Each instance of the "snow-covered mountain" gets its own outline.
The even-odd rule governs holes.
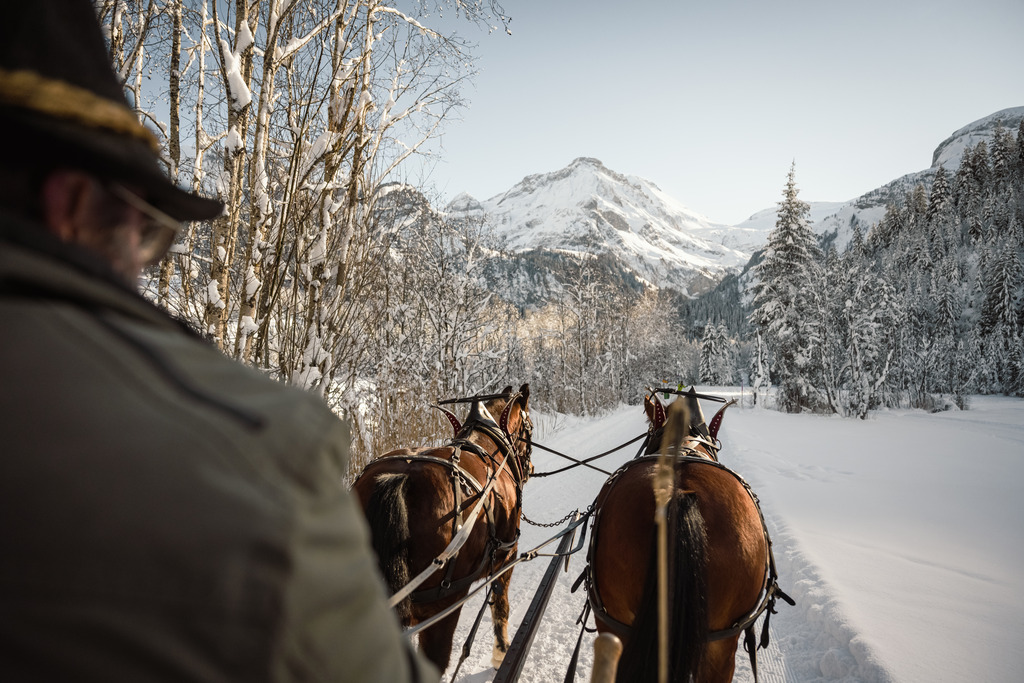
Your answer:
[[[736,233],[727,225],[714,223],[684,206],[646,179],[616,173],[594,158],[578,158],[561,170],[528,176],[506,192],[481,202],[465,194],[456,197],[445,210],[455,217],[485,214],[509,251],[520,253],[538,250],[603,254],[610,257],[642,280],[661,287],[671,287],[688,294],[699,293],[748,261],[751,252],[745,239],[734,239]]]
[[[777,206],[768,207],[735,226],[717,223],[693,211],[646,179],[616,173],[596,159],[581,157],[560,170],[528,176],[507,191],[482,202],[464,193],[453,199],[443,211],[452,219],[484,219],[493,228],[505,251],[488,265],[488,279],[501,284],[507,297],[521,306],[541,305],[560,289],[560,278],[573,253],[600,254],[603,270],[623,287],[635,289],[645,284],[672,288],[693,297],[711,290],[724,276],[741,271],[755,252],[762,248],[775,224]],[[1013,133],[1024,116],[1024,106],[1000,111],[960,128],[937,146],[929,168],[903,176],[847,202],[810,202],[812,228],[842,251],[858,223],[864,233],[883,218],[887,204],[901,198],[921,182],[928,189],[940,164],[951,175],[956,172],[964,149],[992,139],[998,125]]]
[[[741,234],[749,250],[753,252],[762,248],[767,242],[768,235],[775,228],[778,206],[773,206],[754,213],[749,218],[732,228],[737,234]],[[810,207],[810,219],[812,226],[816,233],[821,234],[826,223],[851,203],[849,202],[812,202],[807,202]]]

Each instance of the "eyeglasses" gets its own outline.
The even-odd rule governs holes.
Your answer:
[[[141,212],[148,219],[143,226],[140,238],[139,252],[140,258],[147,266],[157,263],[172,245],[181,227],[181,223],[118,183],[110,183],[105,185],[110,193],[125,203]]]

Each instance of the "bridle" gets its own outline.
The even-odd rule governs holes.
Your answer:
[[[657,393],[672,394],[689,399],[695,403],[698,398],[715,401],[726,404],[714,415],[709,425],[704,425],[702,414],[700,421],[702,426],[700,430],[691,424],[680,445],[679,454],[706,458],[717,463],[721,442],[716,438],[725,410],[737,401],[721,397],[695,393],[692,388],[687,393],[681,390],[649,389],[651,402],[654,412],[653,416],[649,416],[650,426],[647,439],[642,450],[645,455],[655,454],[660,449],[667,417],[665,406],[658,397]]]
[[[510,473],[519,492],[532,472],[533,424],[524,402],[520,404],[520,424],[513,434],[509,429],[509,425],[512,409],[523,396],[521,392],[505,393],[475,396],[465,399],[451,399],[439,402],[433,406],[444,414],[453,428],[455,440],[451,445],[469,445],[469,436],[474,432],[481,432],[497,445],[497,452],[483,455],[494,464],[499,465],[494,456],[499,452],[507,460]],[[443,406],[448,404],[470,402],[472,407],[464,422]],[[507,401],[499,419],[495,420],[483,404],[488,401],[501,398]]]
[[[509,434],[514,455],[514,462],[518,471],[518,479],[521,486],[529,479],[533,472],[532,456],[533,444],[533,424],[528,411],[525,407],[521,406],[520,411],[520,425],[514,436]],[[510,399],[509,405],[512,405],[514,399]]]

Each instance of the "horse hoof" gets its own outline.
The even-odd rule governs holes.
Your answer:
[[[493,649],[492,660],[492,667],[497,670],[503,662],[505,656],[505,652],[496,647]]]

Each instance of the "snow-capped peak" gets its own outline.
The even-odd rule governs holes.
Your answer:
[[[480,202],[470,194],[463,192],[454,197],[448,204],[445,209],[448,213],[470,214],[479,213],[485,211]]]
[[[445,210],[454,217],[485,216],[506,248],[514,252],[553,251],[608,255],[645,282],[694,294],[721,279],[726,273],[743,268],[752,253],[763,246],[776,221],[776,207],[766,208],[735,227],[712,222],[663,192],[657,185],[640,177],[621,174],[606,167],[599,159],[580,156],[558,171],[528,175],[507,191],[481,202],[464,193],[454,198]],[[883,217],[887,203],[899,200],[919,182],[929,187],[939,165],[954,173],[964,149],[992,139],[998,125],[1013,134],[1024,115],[1024,106],[997,112],[957,130],[936,148],[930,168],[895,179],[886,185],[846,202],[810,202],[812,228],[842,251],[857,226],[864,234]]]
[[[984,141],[990,145],[999,125],[1009,134],[1014,134],[1024,116],[1024,107],[1015,107],[1002,110],[966,125],[953,133],[936,148],[929,168],[894,179],[885,185],[846,202],[838,203],[810,202],[812,227],[816,233],[831,238],[835,247],[840,250],[845,249],[853,234],[854,226],[859,226],[864,234],[883,218],[888,204],[899,201],[919,183],[929,189],[940,165],[950,175],[959,168],[963,151]],[[775,223],[775,209],[767,209],[753,215],[735,229],[749,231],[752,237],[762,236],[762,244]]]
[[[624,175],[610,169],[597,159],[581,156],[560,170],[528,176],[507,191],[478,204],[489,215],[494,228],[510,250],[521,252],[540,248],[591,253],[610,253],[646,281],[687,291],[695,281],[718,280],[726,272],[742,266],[749,258],[750,252],[722,244],[729,226],[713,223],[662,192],[654,183],[638,177]],[[451,213],[466,213],[476,208],[460,197],[448,206]]]

